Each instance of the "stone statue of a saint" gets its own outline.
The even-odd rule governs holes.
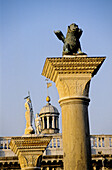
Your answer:
[[[37,112],[35,122],[36,130],[36,134],[40,134],[41,132],[41,118],[40,118],[38,113]]]
[[[33,117],[33,111],[32,104],[30,96],[28,96],[23,99],[26,99],[25,105],[26,113],[25,111],[26,125],[25,134],[34,134],[35,133],[34,129],[32,125]]]

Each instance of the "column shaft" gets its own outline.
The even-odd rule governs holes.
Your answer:
[[[49,129],[49,115],[47,118],[47,129]]]
[[[45,127],[44,117],[42,117],[42,125],[43,125],[42,129],[46,128]]]
[[[91,164],[91,153],[90,144],[89,131],[88,112],[88,102],[90,101],[84,101],[79,98],[80,99],[75,99],[71,100],[69,99],[66,101],[60,101],[60,103],[62,111],[62,124],[63,140],[64,158],[64,170],[90,170]]]
[[[52,128],[55,128],[54,115],[52,118]]]

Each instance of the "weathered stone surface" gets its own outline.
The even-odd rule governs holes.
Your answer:
[[[12,151],[16,154],[17,154],[21,168],[21,169],[25,169],[25,170],[29,169],[31,170],[35,169],[39,169],[42,157],[42,155],[44,151],[49,143],[52,137],[48,136],[50,137],[15,137],[11,138],[11,140],[10,145],[9,145]]]
[[[88,113],[88,107],[90,99],[89,98],[89,89],[91,78],[96,74],[104,60],[105,60],[105,57],[78,57],[72,56],[68,57],[64,56],[63,58],[47,58],[42,72],[42,75],[48,78],[56,83],[56,86],[58,90],[59,96],[60,97],[59,101],[62,111],[62,135],[63,139],[64,161],[64,169],[66,170],[70,169],[71,170],[90,170],[91,168],[91,157],[90,136],[89,128]]]

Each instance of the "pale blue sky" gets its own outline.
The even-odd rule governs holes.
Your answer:
[[[65,35],[67,31],[67,26],[73,23],[78,24],[80,28],[84,31],[80,40],[81,42],[82,50],[88,54],[88,56],[105,56],[107,57],[101,68],[95,77],[91,80],[90,94],[89,117],[91,134],[112,134],[112,62],[112,0],[68,0],[70,1],[62,0],[0,0],[0,136],[16,136],[24,134],[25,124],[25,115],[24,98],[27,94],[28,90],[30,91],[33,104],[34,115],[41,110],[41,109],[46,103],[47,90],[46,87],[45,78],[41,74],[46,57],[52,57],[56,56],[58,57],[62,55],[62,42],[57,39],[53,32],[55,30],[61,30]],[[51,98],[51,103],[61,111],[58,101],[58,93],[54,83],[53,85],[49,90]],[[61,125],[61,117],[60,119],[60,127]]]

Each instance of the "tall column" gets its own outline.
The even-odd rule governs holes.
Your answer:
[[[90,99],[88,98],[89,86],[91,76],[86,74],[73,74],[75,75],[68,74],[58,78],[56,84],[58,91],[60,95],[60,99],[59,102],[61,107],[62,113],[62,126],[63,140],[64,160],[64,169],[66,170],[70,169],[71,170],[90,170],[91,168],[91,157],[90,136],[89,128],[88,113],[88,107]],[[64,96],[62,93],[64,92]],[[63,88],[63,92],[62,91]]]
[[[49,129],[49,116],[47,116],[47,129]]]
[[[71,56],[66,56],[68,57],[56,58],[47,58],[43,69],[42,75],[48,78],[56,83],[56,85],[59,95],[59,102],[61,107],[62,113],[62,132],[63,140],[64,162],[64,170],[90,170],[91,168],[91,156],[90,135],[89,128],[88,111],[88,107],[90,99],[89,98],[89,88],[91,79],[97,72],[103,62],[105,58],[106,57],[87,57],[79,56],[81,57]]]

